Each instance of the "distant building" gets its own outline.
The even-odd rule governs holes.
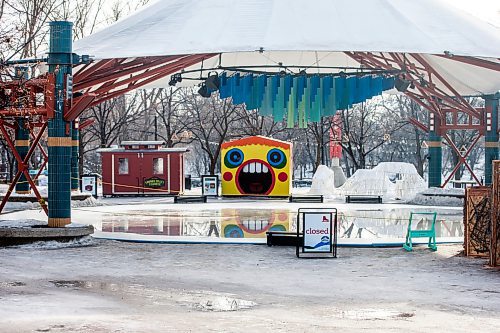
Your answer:
[[[184,193],[184,155],[188,150],[185,148],[162,148],[164,141],[123,141],[119,147],[115,148],[104,148],[98,150],[102,157],[102,170],[103,196],[128,195],[175,195]]]

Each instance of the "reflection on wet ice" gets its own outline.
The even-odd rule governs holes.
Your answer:
[[[296,212],[284,209],[244,209],[229,208],[198,211],[160,211],[150,212],[144,211],[132,212],[126,215],[107,214],[103,216],[101,226],[102,232],[166,236],[170,237],[183,236],[236,239],[251,238],[255,239],[266,238],[266,231],[296,231]],[[375,239],[380,238],[405,238],[409,214],[412,209],[390,209],[388,210],[368,210],[348,211],[339,213],[338,219],[339,223],[339,238]],[[438,218],[436,224],[436,237],[463,237],[462,214],[456,210],[443,210],[438,212]],[[424,218],[414,224],[416,229],[427,229],[430,222]]]

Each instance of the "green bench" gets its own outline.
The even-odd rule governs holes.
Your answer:
[[[419,213],[411,212],[409,219],[407,232],[405,244],[403,246],[404,249],[408,251],[412,251],[413,245],[413,238],[429,238],[428,246],[432,251],[436,251],[437,249],[436,241],[435,224],[437,216],[437,212],[431,212],[433,213],[427,212]],[[424,215],[430,216],[431,221],[431,225],[430,229],[426,229],[416,230],[412,229],[412,224],[414,216],[419,216]]]

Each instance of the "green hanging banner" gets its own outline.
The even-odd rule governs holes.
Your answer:
[[[293,128],[295,124],[296,116],[295,104],[296,100],[297,90],[297,79],[296,76],[293,80],[291,91],[288,101],[287,114],[287,128]]]

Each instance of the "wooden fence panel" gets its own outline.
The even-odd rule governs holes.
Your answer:
[[[484,257],[489,257],[491,236],[491,188],[481,186],[479,187],[469,187],[466,191],[464,218],[464,239],[465,255],[467,256]]]

